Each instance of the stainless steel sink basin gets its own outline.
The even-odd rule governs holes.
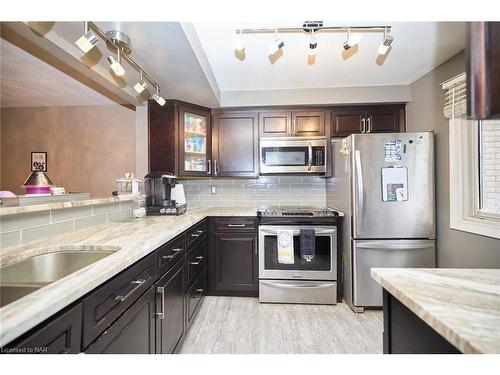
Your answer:
[[[21,260],[17,262],[0,267],[0,307],[1,307],[22,297],[46,285],[56,281],[104,258],[112,254],[120,248],[116,247],[104,247],[97,249],[87,250],[68,247],[70,248],[59,248],[46,253],[29,257]]]

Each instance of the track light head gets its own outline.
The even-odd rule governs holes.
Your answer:
[[[108,63],[109,63],[111,68],[116,76],[123,76],[125,72],[124,68],[121,64],[121,57],[120,48],[118,48],[117,51],[117,59],[113,56],[108,56],[107,59]]]
[[[245,50],[245,44],[243,43],[241,29],[240,32],[235,36],[234,41],[235,50],[241,53],[242,52]]]
[[[276,40],[268,46],[268,51],[270,55],[274,55],[277,52],[282,48],[284,47],[284,43],[281,39],[277,39],[279,40]]]
[[[89,52],[99,41],[97,37],[93,32],[89,30],[87,21],[84,24],[84,35],[79,38],[75,43],[81,50],[85,53]]]
[[[378,48],[377,53],[380,55],[385,55],[388,51],[394,39],[391,35],[388,35],[385,31],[384,34],[384,39]]]
[[[148,82],[143,77],[143,72],[144,71],[140,70],[140,79],[134,86],[135,91],[139,94],[141,94],[148,86]]]
[[[317,45],[318,45],[317,40],[313,32],[311,32],[311,37],[309,43],[309,53],[308,51],[309,56],[314,56],[316,55]]]
[[[156,93],[153,94],[152,97],[160,106],[164,106],[166,102],[166,100],[162,97],[160,95],[160,91],[158,85],[156,88]]]
[[[356,34],[351,34],[350,28],[348,28],[347,34],[347,38],[343,45],[344,50],[348,50],[358,44],[360,40],[360,35],[355,33]]]

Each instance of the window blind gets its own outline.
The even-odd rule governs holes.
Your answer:
[[[450,119],[467,113],[466,75],[462,73],[442,83],[442,87],[445,91],[446,89],[445,96],[444,113],[445,117]]]

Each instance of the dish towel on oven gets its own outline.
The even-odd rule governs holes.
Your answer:
[[[278,259],[278,263],[285,264],[294,264],[294,251],[293,234],[293,230],[278,230],[277,233]]]
[[[313,261],[315,256],[315,229],[300,229],[300,250],[301,260],[308,263]]]

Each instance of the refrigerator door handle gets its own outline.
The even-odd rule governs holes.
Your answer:
[[[359,208],[359,214],[361,215],[363,214],[364,196],[363,180],[361,164],[361,160],[360,151],[356,149],[355,154],[355,163],[356,167],[357,183],[358,196]]]
[[[399,249],[404,250],[429,248],[434,246],[435,242],[434,240],[427,240],[407,241],[398,243],[398,240],[389,240],[384,242],[379,241],[373,242],[357,242],[355,246],[359,248],[382,249]]]

